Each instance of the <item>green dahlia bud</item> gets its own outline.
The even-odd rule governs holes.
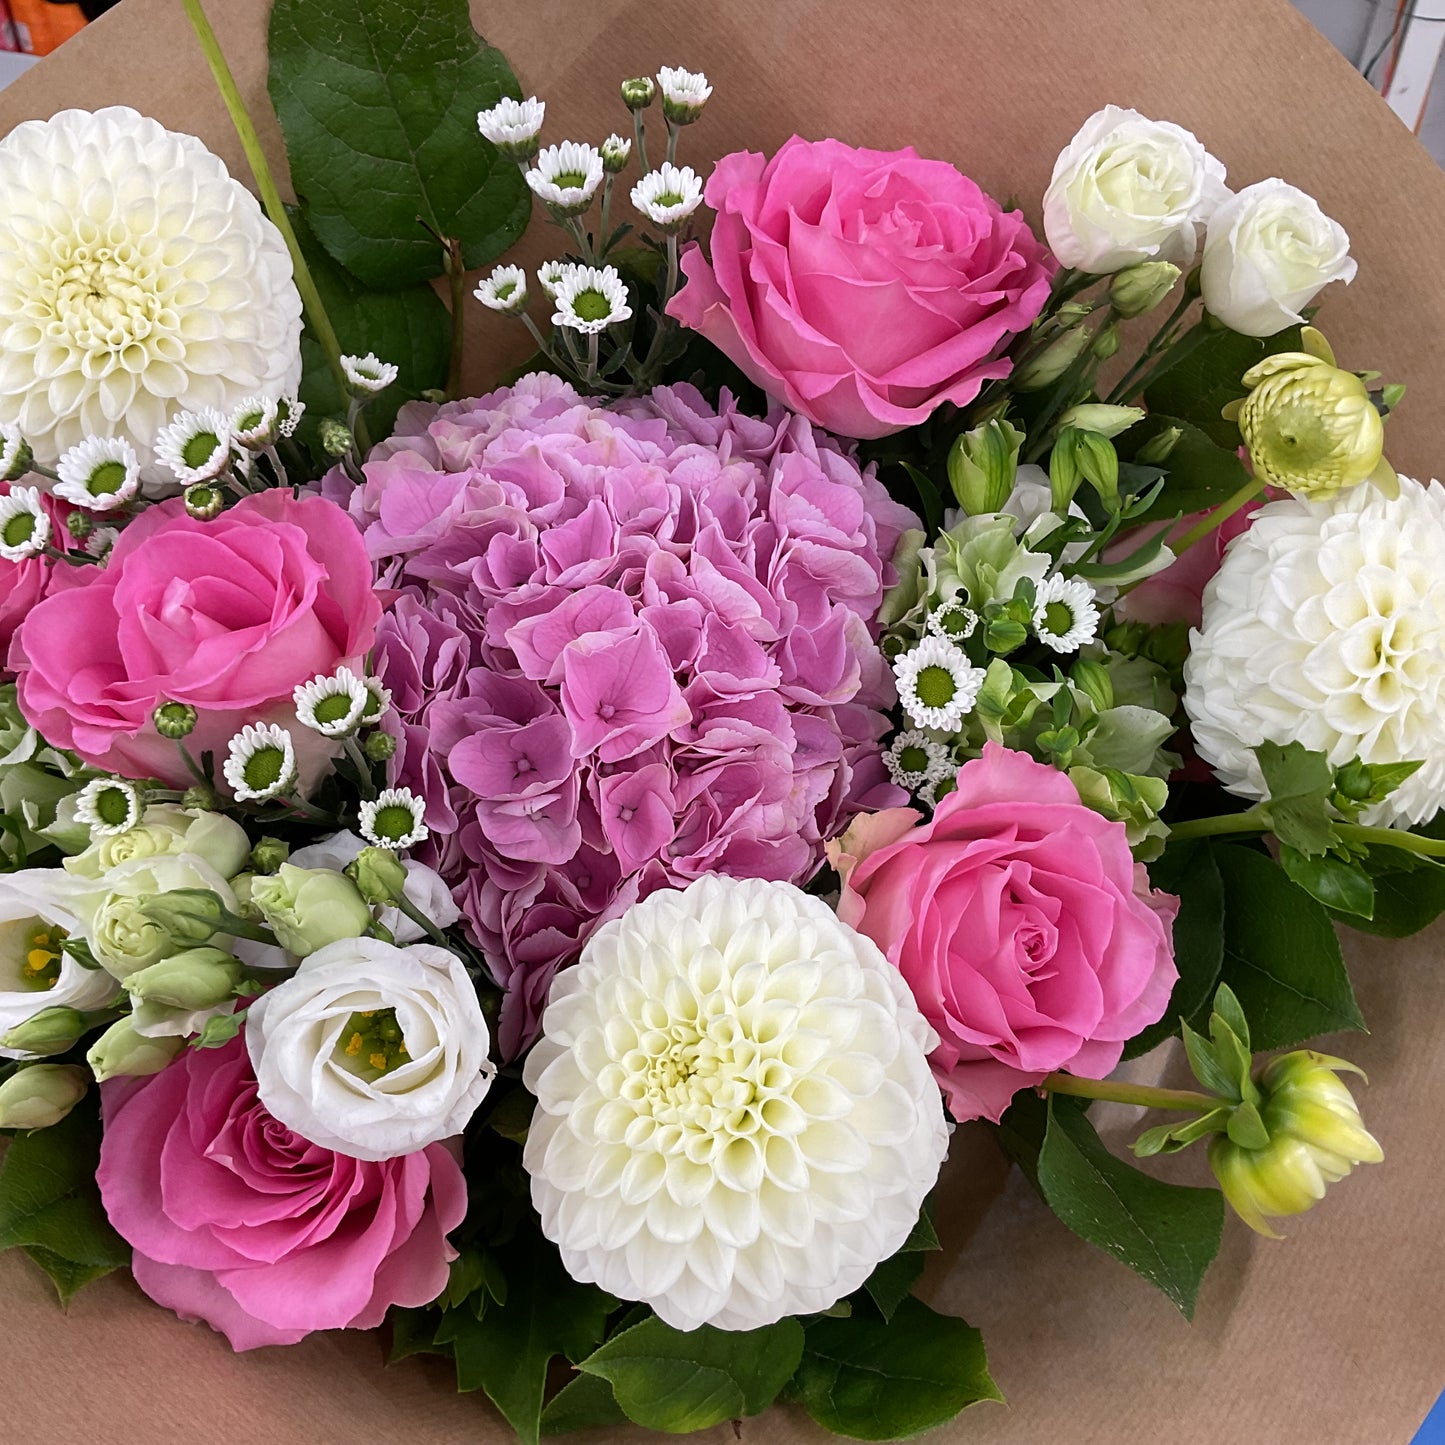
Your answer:
[[[407,876],[405,868],[393,850],[377,847],[368,847],[363,849],[345,870],[367,901],[376,904],[387,904],[402,894]]]
[[[184,504],[188,515],[199,520],[212,520],[221,513],[225,503],[225,493],[220,487],[208,482],[201,482],[188,487],[184,494]]]
[[[1017,471],[1019,452],[1026,435],[1006,420],[997,418],[958,436],[950,450],[947,467],[951,487],[961,507],[970,515],[997,513],[1002,509],[1012,492]]]
[[[20,1069],[0,1086],[0,1128],[26,1130],[49,1127],[63,1120],[85,1094],[90,1085],[85,1070],[77,1066],[40,1064]]]
[[[182,952],[130,974],[125,981],[126,990],[137,1000],[193,1011],[211,1008],[230,997],[241,976],[241,966],[234,957],[215,948],[201,947]]]
[[[171,701],[167,701],[158,706],[153,714],[153,723],[160,735],[168,739],[177,740],[185,738],[194,730],[198,719],[197,710],[190,705]]]
[[[1172,289],[1181,274],[1179,267],[1167,262],[1149,261],[1131,266],[1115,274],[1109,286],[1109,299],[1116,312],[1126,319],[1137,317],[1154,309]]]
[[[74,1045],[85,1031],[86,1025],[84,1016],[75,1009],[64,1006],[54,1006],[40,1011],[7,1032],[0,1040],[0,1047],[34,1055],[48,1055],[62,1053]]]
[[[176,1057],[184,1046],[184,1039],[179,1036],[148,1038],[137,1033],[128,1016],[116,1022],[96,1041],[87,1054],[87,1061],[97,1081],[102,1082],[114,1077],[142,1077],[159,1073]]]
[[[656,88],[654,81],[648,77],[639,77],[625,80],[621,84],[620,89],[622,100],[629,110],[640,111],[650,106],[655,98]]]

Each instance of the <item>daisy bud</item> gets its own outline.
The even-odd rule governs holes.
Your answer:
[[[231,996],[241,976],[241,964],[231,955],[213,947],[197,947],[177,954],[128,975],[123,983],[133,999],[193,1011],[212,1008]]]
[[[622,100],[629,110],[638,111],[648,108],[655,98],[656,86],[650,77],[638,77],[625,80],[621,83],[620,89]]]
[[[96,1042],[87,1053],[86,1059],[97,1082],[102,1082],[115,1077],[143,1077],[159,1073],[179,1054],[185,1042],[182,1036],[145,1037],[136,1032],[132,1020],[128,1017],[115,1022]]]
[[[632,140],[612,132],[600,148],[605,173],[616,174],[625,169],[629,161],[632,147]]]
[[[214,519],[224,509],[225,495],[222,489],[209,483],[197,483],[187,488],[184,494],[184,503],[187,514],[196,519],[205,521]]]
[[[480,134],[504,156],[517,162],[530,161],[538,152],[538,137],[545,118],[545,102],[535,97],[519,101],[510,97],[504,97],[493,106],[478,113],[477,121]]]
[[[0,423],[0,481],[14,482],[28,473],[33,462],[33,454],[29,445],[24,439],[18,427],[10,423]]]
[[[399,375],[399,367],[382,361],[372,352],[363,357],[344,355],[339,359],[345,379],[348,393],[353,399],[364,401],[378,395],[394,384]]]
[[[69,513],[66,519],[66,526],[68,534],[75,540],[84,542],[96,529],[95,522],[92,516],[84,510],[77,509]]]
[[[320,423],[318,437],[321,447],[327,456],[338,459],[345,456],[355,448],[355,438],[353,432],[338,418],[325,418]]]
[[[1157,306],[1173,288],[1181,273],[1180,268],[1166,261],[1144,261],[1128,267],[1113,276],[1109,288],[1110,303],[1120,316],[1130,319],[1146,314]]]
[[[681,68],[662,67],[657,74],[658,86],[661,92],[664,116],[676,125],[687,125],[698,119],[712,89],[703,73],[693,73]]]
[[[153,714],[153,723],[160,735],[173,740],[183,739],[195,729],[198,718],[197,709],[187,704],[172,701],[168,701],[158,705]]]
[[[72,1007],[57,1006],[41,1010],[0,1037],[0,1048],[39,1056],[63,1053],[74,1045],[86,1030],[85,1016]]]
[[[363,745],[363,751],[367,759],[372,762],[387,762],[395,755],[397,744],[395,738],[387,733],[378,731],[369,735]]]
[[[286,862],[290,853],[289,847],[284,841],[268,835],[261,838],[252,849],[250,855],[250,864],[257,874],[270,874],[276,872],[282,863]]]
[[[200,784],[193,784],[184,791],[180,804],[185,811],[215,811],[219,805],[220,800],[216,791],[208,785]]]
[[[0,1129],[28,1130],[50,1127],[65,1118],[88,1090],[89,1081],[84,1070],[76,1066],[37,1064],[19,1070],[0,1086]]]

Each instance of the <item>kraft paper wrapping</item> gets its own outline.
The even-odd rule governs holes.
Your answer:
[[[716,88],[703,122],[687,133],[684,159],[700,168],[728,149],[772,150],[794,131],[883,148],[907,145],[954,161],[997,195],[1017,197],[1034,218],[1055,155],[1087,114],[1109,100],[1191,127],[1226,164],[1234,186],[1278,174],[1309,191],[1349,230],[1361,272],[1352,286],[1330,288],[1322,321],[1344,362],[1410,383],[1410,397],[1389,426],[1389,454],[1399,469],[1424,478],[1441,471],[1439,410],[1445,394],[1445,177],[1364,82],[1284,0],[902,0],[890,5],[847,0],[532,0],[472,0],[477,27],[507,54],[525,90],[548,100],[547,138],[600,139],[627,126],[616,83],[668,63],[706,69]],[[992,1445],[1258,1442],[1262,1445],[1405,1445],[1445,1382],[1445,1269],[1441,1256],[1445,1167],[1445,928],[1396,945],[1347,934],[1346,949],[1371,1037],[1349,1036],[1337,1046],[1368,1070],[1367,1121],[1385,1146],[1385,1165],[1361,1169],[1280,1244],[1257,1239],[1233,1220],[1191,1326],[1150,1286],[1067,1232],[976,1130],[960,1130],[941,1194],[938,1224],[947,1246],[924,1277],[930,1299],[982,1328],[1007,1406],[981,1405],[930,1438]],[[415,1359],[383,1370],[377,1337],[334,1333],[236,1358],[221,1337],[149,1305],[125,1276],[93,1285],[62,1315],[44,1278],[18,1252],[0,1256],[5,1372],[0,1439],[99,1445],[293,1445],[331,1439],[477,1445],[510,1437],[483,1399],[455,1396],[445,1362]],[[128,0],[0,95],[0,129],[68,107],[127,103],[203,139],[246,178],[239,146],[176,0]],[[210,0],[211,16],[276,164],[285,165],[265,89],[266,0]],[[527,353],[521,330],[471,306],[471,380],[479,391]],[[800,1411],[780,1408],[743,1425],[744,1439],[786,1445],[824,1436]],[[515,255],[526,266],[556,252],[555,232],[537,223]],[[1203,1159],[1184,1159],[1182,1177],[1202,1179]],[[702,1438],[732,1440],[726,1425]]]

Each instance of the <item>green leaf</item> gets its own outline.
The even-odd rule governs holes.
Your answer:
[[[1250,1023],[1253,1049],[1263,1051],[1289,1046],[1322,1033],[1364,1027],[1333,928],[1323,907],[1295,885],[1266,853],[1239,846],[1224,846],[1214,850],[1226,894],[1223,979],[1233,989]]]
[[[450,1348],[436,1344],[435,1336],[441,1317],[435,1310],[429,1309],[395,1307],[389,1311],[387,1318],[392,1334],[391,1343],[387,1358],[388,1363],[394,1363],[409,1357],[422,1354],[450,1354]]]
[[[1221,1107],[1182,1124],[1168,1123],[1148,1129],[1130,1145],[1131,1151],[1139,1158],[1150,1157],[1162,1153],[1176,1153],[1202,1138],[1225,1129],[1232,1111],[1227,1107]]]
[[[618,1404],[608,1381],[599,1376],[579,1372],[546,1405],[541,1416],[541,1433],[545,1436],[563,1434],[578,1430],[627,1424],[627,1416]]]
[[[724,1420],[757,1414],[771,1404],[798,1366],[804,1343],[803,1328],[792,1318],[753,1331],[727,1331],[706,1326],[687,1332],[679,1331],[653,1316],[611,1338],[580,1364],[579,1369],[610,1381],[618,1405],[635,1424],[672,1433],[685,1433],[710,1427]]]
[[[1374,894],[1372,914],[1368,917],[1347,914],[1340,919],[1354,929],[1385,937],[1407,937],[1427,927],[1445,910],[1445,870],[1437,867],[1420,867],[1376,874],[1373,879]]]
[[[442,273],[442,247],[418,224],[418,216],[441,235],[460,239],[467,268],[486,265],[519,237],[530,214],[530,196],[516,164],[500,157],[477,133],[476,112],[520,91],[505,58],[474,34],[465,0],[275,0],[270,19],[270,93],[286,139],[292,178],[318,239],[334,258],[372,288],[411,286]]]
[[[1203,1013],[1213,995],[1223,962],[1224,890],[1211,846],[1200,841],[1171,845],[1160,858],[1149,865],[1151,885],[1180,898],[1180,908],[1173,927],[1174,954],[1179,977],[1162,1018],[1127,1043],[1123,1056],[1128,1059],[1143,1055],[1177,1032],[1180,1019],[1193,1020]]]
[[[1207,1090],[1224,1098],[1237,1099],[1239,1095],[1239,1082],[1220,1057],[1213,1044],[1184,1022],[1181,1028],[1181,1035],[1191,1069],[1197,1081]]]
[[[12,1138],[0,1167],[0,1248],[24,1246],[55,1279],[63,1298],[92,1278],[129,1263],[130,1250],[106,1218],[96,1181],[100,1138],[98,1104],[92,1091],[66,1118],[51,1127]],[[46,1261],[56,1258],[72,1267],[60,1279]]]
[[[41,1247],[27,1246],[24,1251],[50,1278],[55,1287],[62,1307],[68,1307],[75,1294],[86,1285],[113,1272],[119,1266],[78,1264]]]
[[[1231,1141],[1243,1148],[1257,1150],[1266,1147],[1270,1141],[1270,1135],[1256,1106],[1247,1101],[1238,1105],[1230,1115],[1227,1126],[1227,1132]]]
[[[891,1319],[902,1301],[909,1296],[913,1287],[923,1270],[925,1262],[923,1255],[916,1251],[901,1251],[877,1266],[865,1282],[864,1288],[885,1320]]]
[[[371,353],[399,367],[398,381],[367,406],[364,416],[375,437],[391,434],[399,407],[427,390],[443,387],[447,377],[451,328],[448,310],[430,285],[421,284],[390,292],[374,292],[336,262],[321,247],[303,213],[294,207],[290,213],[300,244],[344,354],[361,355]],[[336,383],[321,347],[307,328],[302,337],[303,376],[300,395],[307,408],[306,421],[345,415],[348,403]]]
[[[1254,748],[1269,793],[1268,808],[1273,832],[1279,840],[1310,858],[1325,853],[1333,844],[1333,830],[1329,808],[1329,799],[1334,787],[1334,772],[1323,753],[1311,751],[1296,741],[1283,746],[1267,741]]]
[[[918,496],[927,535],[934,536],[941,529],[944,515],[944,505],[939,490],[930,477],[911,463],[904,461],[899,463],[913,483]]]
[[[1180,433],[1164,464],[1167,470],[1164,486],[1151,507],[1139,520],[1158,520],[1179,513],[1189,514],[1211,509],[1237,493],[1250,478],[1237,453],[1238,441],[1237,428],[1233,445],[1221,445],[1197,427],[1177,417],[1151,414],[1140,426],[1129,433],[1126,444],[1133,447],[1135,453],[1156,436],[1172,427]]]
[[[857,1439],[888,1440],[912,1437],[947,1422],[972,1403],[1003,1398],[989,1374],[981,1333],[960,1319],[939,1314],[912,1297],[904,1299],[888,1321],[864,1312],[845,1319],[817,1319],[807,1326],[806,1346],[791,1387],[814,1420],[830,1432]]]
[[[1279,861],[1289,878],[1313,897],[1338,913],[1369,919],[1373,914],[1375,903],[1375,884],[1366,872],[1358,866],[1327,854],[1316,857],[1309,857],[1289,845],[1282,844],[1279,850]]]
[[[1046,1201],[1073,1232],[1126,1264],[1165,1293],[1187,1318],[1192,1318],[1200,1283],[1220,1244],[1225,1209],[1219,1191],[1163,1183],[1108,1153],[1085,1114],[1052,1109],[1039,1162],[1039,1183]]]

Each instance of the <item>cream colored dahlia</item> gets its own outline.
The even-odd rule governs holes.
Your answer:
[[[211,407],[227,413],[246,395],[291,393],[299,381],[301,305],[285,243],[254,199],[195,137],[172,133],[130,108],[112,107],[92,113],[74,109],[18,126],[0,144],[0,421],[17,424],[39,460],[53,467],[62,453],[89,437],[122,437],[136,446],[148,480],[170,480],[154,463],[153,442],[176,412]]]
[[[1262,798],[1265,784],[1251,748],[1262,742],[1301,742],[1339,766],[1357,757],[1369,764],[1422,760],[1425,765],[1364,817],[1370,823],[1411,824],[1431,818],[1445,803],[1445,520],[1445,488],[1401,477],[1399,497],[1390,500],[1374,487],[1355,487],[1324,501],[1280,500],[1258,510],[1248,531],[1233,541],[1204,595],[1202,627],[1191,634],[1191,652],[1185,668],[1185,704],[1198,750],[1230,791],[1249,798]]]
[[[596,932],[575,968],[558,975],[545,1013],[542,1038],[526,1061],[525,1082],[538,1100],[524,1152],[534,1203],[571,1276],[645,1304],[675,1328],[755,1329],[788,1315],[822,1310],[861,1285],[875,1266],[904,1244],[948,1146],[943,1110],[925,1058],[936,1041],[901,977],[872,942],[843,924],[824,903],[785,883],[708,876],[683,890],[657,892]]]

